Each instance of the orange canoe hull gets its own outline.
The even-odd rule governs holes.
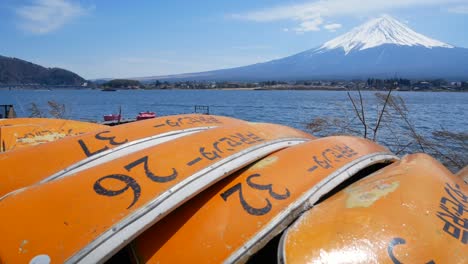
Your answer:
[[[109,152],[116,148],[140,139],[175,131],[181,131],[185,129],[201,127],[213,127],[225,125],[245,123],[244,121],[227,117],[207,116],[192,114],[157,118],[111,127],[102,128],[94,132],[67,138],[57,141],[31,147],[8,152],[0,155],[0,169],[2,172],[0,190],[0,197],[10,192],[36,183],[85,159],[93,159],[104,152]]]
[[[431,157],[424,154],[408,155],[401,160],[351,185],[307,212],[296,221],[283,236],[279,254],[281,263],[314,263],[347,261],[354,263],[468,263],[468,228],[467,224],[468,190],[462,181]]]
[[[0,152],[4,152],[50,142],[58,140],[69,136],[73,136],[105,128],[106,126],[94,123],[82,122],[69,120],[38,118],[15,118],[13,119],[6,119],[0,120]]]
[[[145,263],[222,263],[243,262],[280,232],[304,210],[311,207],[320,197],[359,171],[374,164],[391,162],[397,159],[386,149],[367,140],[351,137],[330,137],[315,140],[278,151],[251,165],[246,169],[229,177],[191,200],[156,224],[136,239],[131,246],[135,258]]]
[[[54,181],[32,186],[8,196],[0,202],[0,214],[2,218],[0,225],[0,258],[3,262],[12,263],[28,262],[35,257],[46,254],[53,262],[81,262],[86,263],[102,261],[109,257],[171,211],[204,189],[238,169],[272,152],[285,147],[307,141],[314,137],[305,133],[286,127],[268,124],[241,123],[207,130],[136,152],[103,164]],[[18,246],[25,243],[24,250],[18,252]]]

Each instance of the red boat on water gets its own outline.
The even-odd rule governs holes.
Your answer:
[[[119,114],[110,114],[102,116],[104,117],[104,121],[117,121],[121,120],[121,115]]]
[[[141,112],[137,115],[136,119],[139,120],[149,119],[154,118],[156,117],[156,113],[147,111],[145,112]]]

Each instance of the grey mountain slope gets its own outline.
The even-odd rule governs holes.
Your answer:
[[[468,80],[468,49],[462,48],[429,48],[413,46],[401,46],[390,44],[386,44],[377,47],[350,53],[346,55],[342,49],[335,49],[320,53],[315,52],[316,48],[292,56],[268,62],[235,68],[188,74],[143,78],[147,81],[152,79],[214,81],[251,81],[274,80],[325,79],[363,79],[371,77],[380,78],[388,78],[396,76],[402,78],[410,78],[414,79],[421,78],[429,79],[440,78],[462,80]]]
[[[136,78],[143,81],[159,79],[171,80],[242,81],[317,79],[347,79],[375,77],[383,78],[392,77],[410,78],[414,79],[421,78],[440,78],[462,80],[468,80],[468,49],[456,47],[428,37],[416,32],[403,23],[387,15],[369,21],[336,38],[331,40],[316,48],[280,59],[241,67],[196,73],[140,78]]]
[[[54,85],[80,85],[86,80],[78,75],[70,71],[58,68],[47,68],[30,62],[15,58],[0,56],[0,84],[31,84]]]

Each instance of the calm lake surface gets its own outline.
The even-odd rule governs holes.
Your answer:
[[[305,124],[316,117],[333,117],[354,116],[352,106],[345,92],[339,91],[262,91],[244,90],[240,91],[232,90],[125,90],[113,92],[103,92],[99,90],[60,90],[46,91],[24,90],[0,90],[0,104],[13,104],[19,116],[26,117],[30,115],[31,103],[35,103],[47,114],[47,101],[53,101],[66,104],[66,118],[85,121],[103,121],[103,114],[118,113],[120,106],[124,118],[134,118],[140,111],[153,111],[160,115],[169,115],[194,112],[194,105],[208,105],[211,114],[227,116],[258,122],[266,122],[282,124],[305,130]],[[462,132],[468,132],[468,93],[422,92],[394,92],[395,95],[400,95],[405,101],[410,112],[410,118],[420,133],[430,135],[431,131],[443,128],[451,131]],[[363,92],[367,115],[374,121],[377,112],[375,92]],[[388,135],[381,135],[383,142]],[[359,127],[359,123],[355,123],[355,127]]]

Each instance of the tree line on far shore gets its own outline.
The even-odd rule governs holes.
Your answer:
[[[130,89],[227,89],[245,88],[260,89],[319,89],[368,90],[403,90],[407,91],[432,90],[468,91],[468,82],[462,81],[448,81],[443,79],[425,80],[413,80],[401,78],[377,79],[379,78],[369,78],[365,80],[311,80],[281,81],[273,80],[254,82],[209,81],[179,81],[175,82],[163,81],[158,80],[144,83],[136,80],[126,79],[115,79],[107,82],[100,85],[101,88]]]

